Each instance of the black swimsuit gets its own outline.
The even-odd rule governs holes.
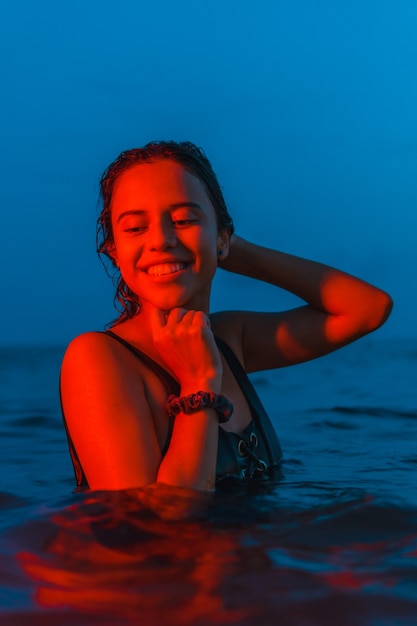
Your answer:
[[[282,456],[280,444],[272,424],[255,390],[246,373],[231,348],[221,338],[216,337],[217,346],[222,353],[245,396],[251,409],[252,421],[241,433],[228,432],[219,426],[219,432],[216,474],[216,484],[228,477],[242,479],[269,476],[274,469],[279,467]],[[177,381],[166,371],[148,356],[122,338],[110,331],[105,333],[117,340],[152,370],[159,378],[167,390],[167,397],[172,394],[179,396],[180,387]],[[63,411],[63,418],[68,440],[69,448],[78,487],[83,488],[88,488],[88,484],[69,432]],[[171,419],[169,433],[161,455],[165,454],[169,446],[173,425],[173,419]]]

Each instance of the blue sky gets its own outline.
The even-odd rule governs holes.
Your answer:
[[[143,2],[139,0],[75,0],[70,3],[18,0],[0,9],[0,45],[2,62],[1,143],[3,258],[0,343],[64,343],[83,330],[98,329],[114,317],[112,286],[95,255],[98,180],[104,168],[120,151],[156,139],[192,140],[206,150],[221,183],[239,234],[263,244],[339,266],[381,286],[393,295],[396,305],[391,320],[380,332],[388,336],[415,336],[414,314],[417,306],[416,253],[417,213],[417,3],[413,1],[261,0],[255,4],[234,0]],[[294,297],[223,274],[216,279],[212,308],[233,307],[271,310],[296,304]]]

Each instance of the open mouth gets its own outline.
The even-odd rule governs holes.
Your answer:
[[[147,273],[151,276],[157,277],[177,273],[186,269],[188,265],[187,263],[165,263],[151,266],[147,269]]]

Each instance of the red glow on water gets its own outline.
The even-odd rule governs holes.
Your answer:
[[[246,612],[238,608],[225,608],[221,582],[234,572],[234,552],[237,547],[231,532],[214,533],[199,523],[160,519],[151,515],[142,519],[133,519],[126,508],[122,511],[116,509],[100,518],[92,518],[74,509],[52,517],[59,530],[43,551],[21,552],[17,558],[22,569],[36,584],[35,600],[40,608],[68,608],[96,616],[114,616],[114,623],[134,623],[139,614],[145,624],[196,624],[202,619],[210,619],[210,623],[239,623]]]

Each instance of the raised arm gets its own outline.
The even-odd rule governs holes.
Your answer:
[[[242,358],[248,372],[274,368],[312,359],[332,351],[355,340],[381,326],[389,316],[392,306],[392,300],[385,292],[353,276],[326,265],[253,244],[235,235],[231,240],[228,257],[219,264],[223,269],[273,284],[296,295],[308,304],[285,312],[268,313],[234,312],[230,314],[214,316],[216,328],[222,334],[232,333],[240,336]]]

